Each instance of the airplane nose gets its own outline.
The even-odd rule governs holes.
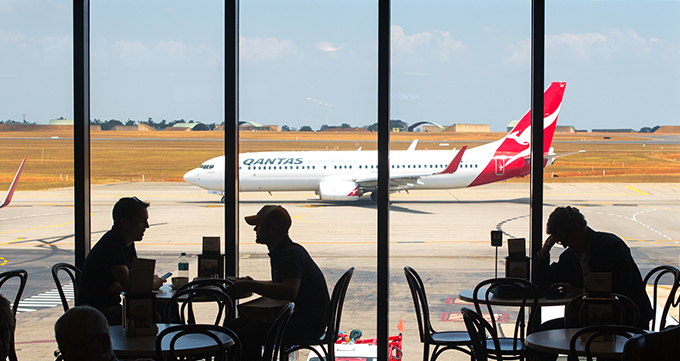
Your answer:
[[[197,182],[198,178],[198,173],[195,169],[186,173],[183,177],[184,181],[188,183],[194,184]]]

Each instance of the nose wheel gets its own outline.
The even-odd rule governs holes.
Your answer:
[[[222,196],[221,201],[221,203],[225,203],[225,198],[226,197]]]
[[[372,193],[371,191],[370,197],[372,201],[377,202],[378,200],[378,195],[377,191],[373,191]]]

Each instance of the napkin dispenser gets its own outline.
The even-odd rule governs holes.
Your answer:
[[[203,241],[202,254],[198,254],[198,267],[197,276],[200,278],[224,278],[224,261],[225,255],[220,253],[221,246],[220,245],[220,236],[204,236]]]
[[[152,289],[155,264],[155,260],[139,258],[132,263],[130,272],[129,281],[130,287],[129,291],[122,293],[123,306],[122,315],[122,321],[124,332],[127,337],[131,337],[145,335],[156,335],[158,331],[156,324],[156,296]]]
[[[530,258],[526,256],[526,249],[525,244],[526,242],[524,238],[517,238],[515,239],[508,239],[507,243],[509,254],[506,258],[506,277],[515,277],[529,280],[530,276]]]

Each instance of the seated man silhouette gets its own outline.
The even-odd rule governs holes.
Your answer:
[[[288,232],[292,223],[290,215],[283,207],[275,205],[265,205],[256,215],[245,217],[246,223],[255,226],[256,243],[267,245],[269,252],[272,281],[258,281],[246,276],[234,281],[237,294],[246,294],[252,292],[273,299],[295,302],[294,312],[286,329],[291,331],[284,334],[284,346],[318,342],[330,320],[328,310],[330,302],[328,290],[323,273],[304,248],[290,239]],[[243,345],[242,360],[261,360],[261,348],[264,343],[271,324],[251,322],[238,318],[230,323],[229,327],[237,333]]]
[[[653,311],[639,270],[626,243],[614,234],[595,231],[588,227],[584,216],[574,207],[566,207],[557,207],[550,215],[547,223],[546,232],[549,236],[540,251],[535,254],[537,273],[536,284],[543,287],[551,287],[564,292],[569,296],[575,296],[586,292],[589,272],[603,272],[612,273],[611,291],[628,297],[634,301],[640,311],[636,327],[649,330],[649,322],[653,316]],[[550,250],[557,242],[567,249],[561,253],[558,261],[550,264]],[[542,324],[540,330],[565,328],[564,319],[555,319]],[[554,359],[558,356],[541,353],[539,359],[543,360]]]
[[[78,361],[82,360],[95,361],[118,361],[113,351],[110,336],[109,326],[105,317],[102,313],[93,307],[85,306],[75,306],[63,314],[57,321],[54,326],[56,341],[57,341],[60,353],[64,361]]]
[[[667,328],[661,331],[648,334],[637,335],[629,339],[624,346],[623,361],[674,361],[680,359],[680,343],[676,342],[680,339],[680,325],[667,327]]]
[[[113,209],[113,224],[112,229],[105,233],[91,250],[84,263],[78,287],[76,305],[88,305],[98,309],[103,313],[111,325],[122,325],[122,319],[121,292],[130,290],[129,270],[132,263],[137,257],[135,243],[142,240],[145,231],[148,227],[148,210],[149,204],[134,197],[126,197],[118,200]],[[166,281],[155,275],[153,281],[153,288],[157,289]]]

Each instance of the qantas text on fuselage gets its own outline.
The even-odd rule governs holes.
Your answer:
[[[499,140],[469,149],[465,147],[458,150],[416,150],[416,139],[406,151],[390,151],[390,191],[417,189],[447,189],[477,186],[529,174],[530,170],[530,151],[531,115],[529,110],[508,134]],[[239,155],[239,189],[244,192],[255,191],[315,191],[322,200],[336,201],[355,200],[368,192],[374,200],[377,183],[377,151],[315,151],[243,153]],[[544,167],[552,164],[557,157],[574,153],[555,155],[550,146],[552,141],[566,85],[564,82],[553,82],[544,93]],[[200,167],[187,172],[184,176],[185,181],[206,189],[215,194],[224,194],[224,155],[205,161]]]

